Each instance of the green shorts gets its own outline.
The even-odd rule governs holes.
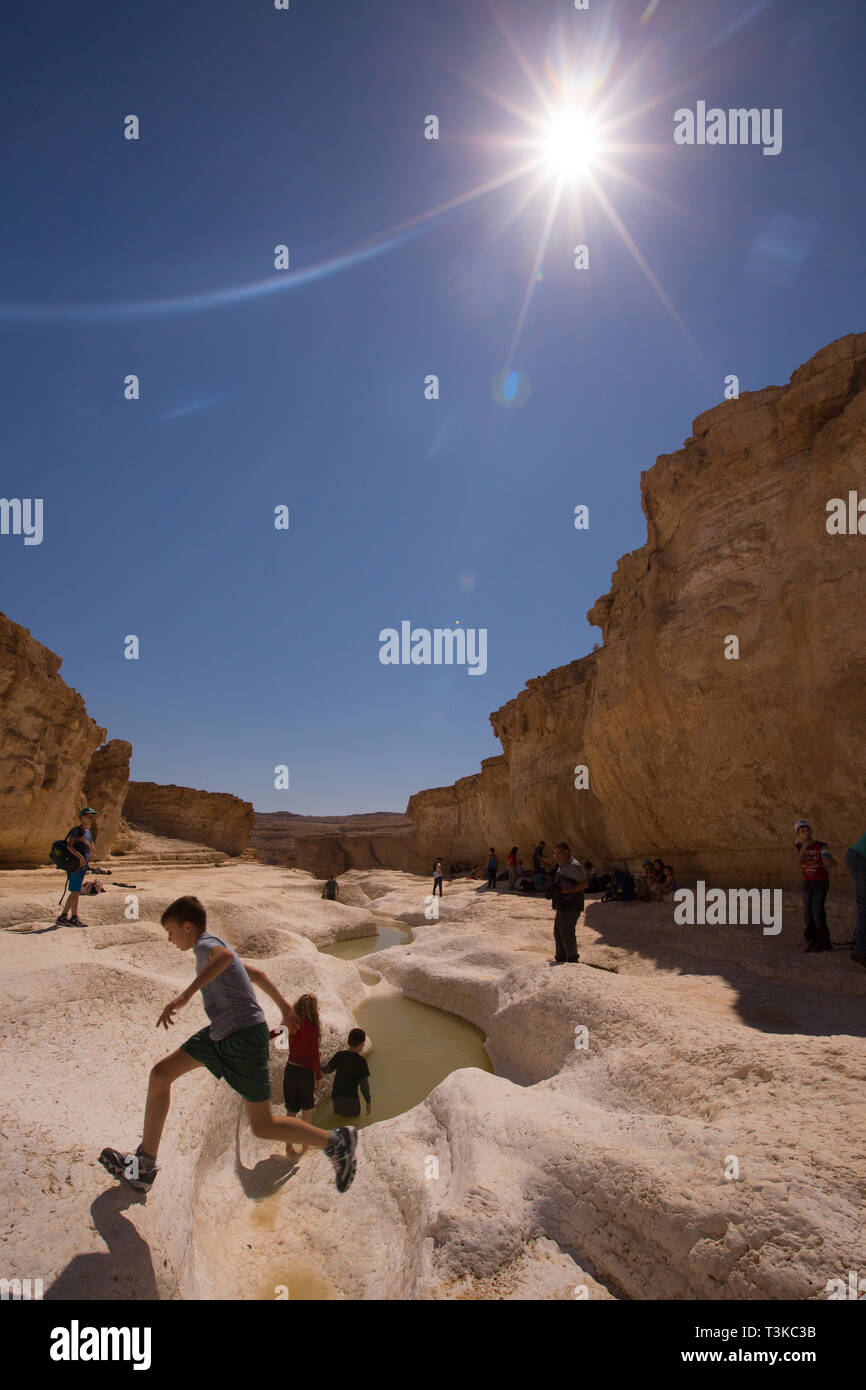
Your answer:
[[[234,1031],[220,1041],[213,1041],[210,1036],[210,1026],[206,1027],[182,1043],[182,1049],[205,1066],[218,1078],[224,1078],[231,1087],[247,1101],[253,1102],[270,1101],[271,1089],[269,1062],[269,1031],[267,1023],[259,1023]]]

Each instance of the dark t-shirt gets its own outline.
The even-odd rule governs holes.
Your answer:
[[[89,862],[93,847],[93,843],[91,831],[79,824],[68,832],[66,839],[74,838],[74,847],[78,852],[84,856],[86,868]]]
[[[359,1085],[366,1101],[370,1102],[370,1091],[367,1078],[370,1074],[366,1059],[361,1055],[350,1050],[342,1050],[333,1056],[324,1068],[325,1072],[335,1071],[335,1076],[332,1094],[337,1097],[356,1099]]]

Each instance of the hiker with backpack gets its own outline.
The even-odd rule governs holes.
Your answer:
[[[79,812],[79,824],[72,828],[65,838],[67,853],[67,866],[78,864],[75,868],[67,867],[67,886],[69,895],[66,905],[56,918],[54,925],[87,927],[77,916],[79,898],[97,835],[95,824],[96,812],[91,806],[86,806]],[[56,847],[52,846],[52,858]]]

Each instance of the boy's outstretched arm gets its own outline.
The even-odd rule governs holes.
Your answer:
[[[291,1003],[287,1001],[273,982],[262,970],[246,962],[242,962],[252,983],[262,989],[279,1007],[282,1019],[292,1033],[297,1031],[300,1021],[297,1017]]]
[[[209,953],[207,966],[193,979],[192,983],[164,1008],[155,1026],[161,1025],[166,1029],[175,1022],[173,1014],[188,1003],[196,991],[209,983],[225,970],[234,958],[234,953],[222,946],[214,946]]]

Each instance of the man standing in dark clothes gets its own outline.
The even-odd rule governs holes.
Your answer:
[[[554,930],[555,942],[555,959],[549,964],[578,963],[579,959],[576,937],[576,928],[579,917],[584,908],[584,893],[587,887],[587,878],[583,865],[571,855],[570,848],[566,842],[560,842],[554,849],[557,867],[552,888],[549,892],[555,912]]]

